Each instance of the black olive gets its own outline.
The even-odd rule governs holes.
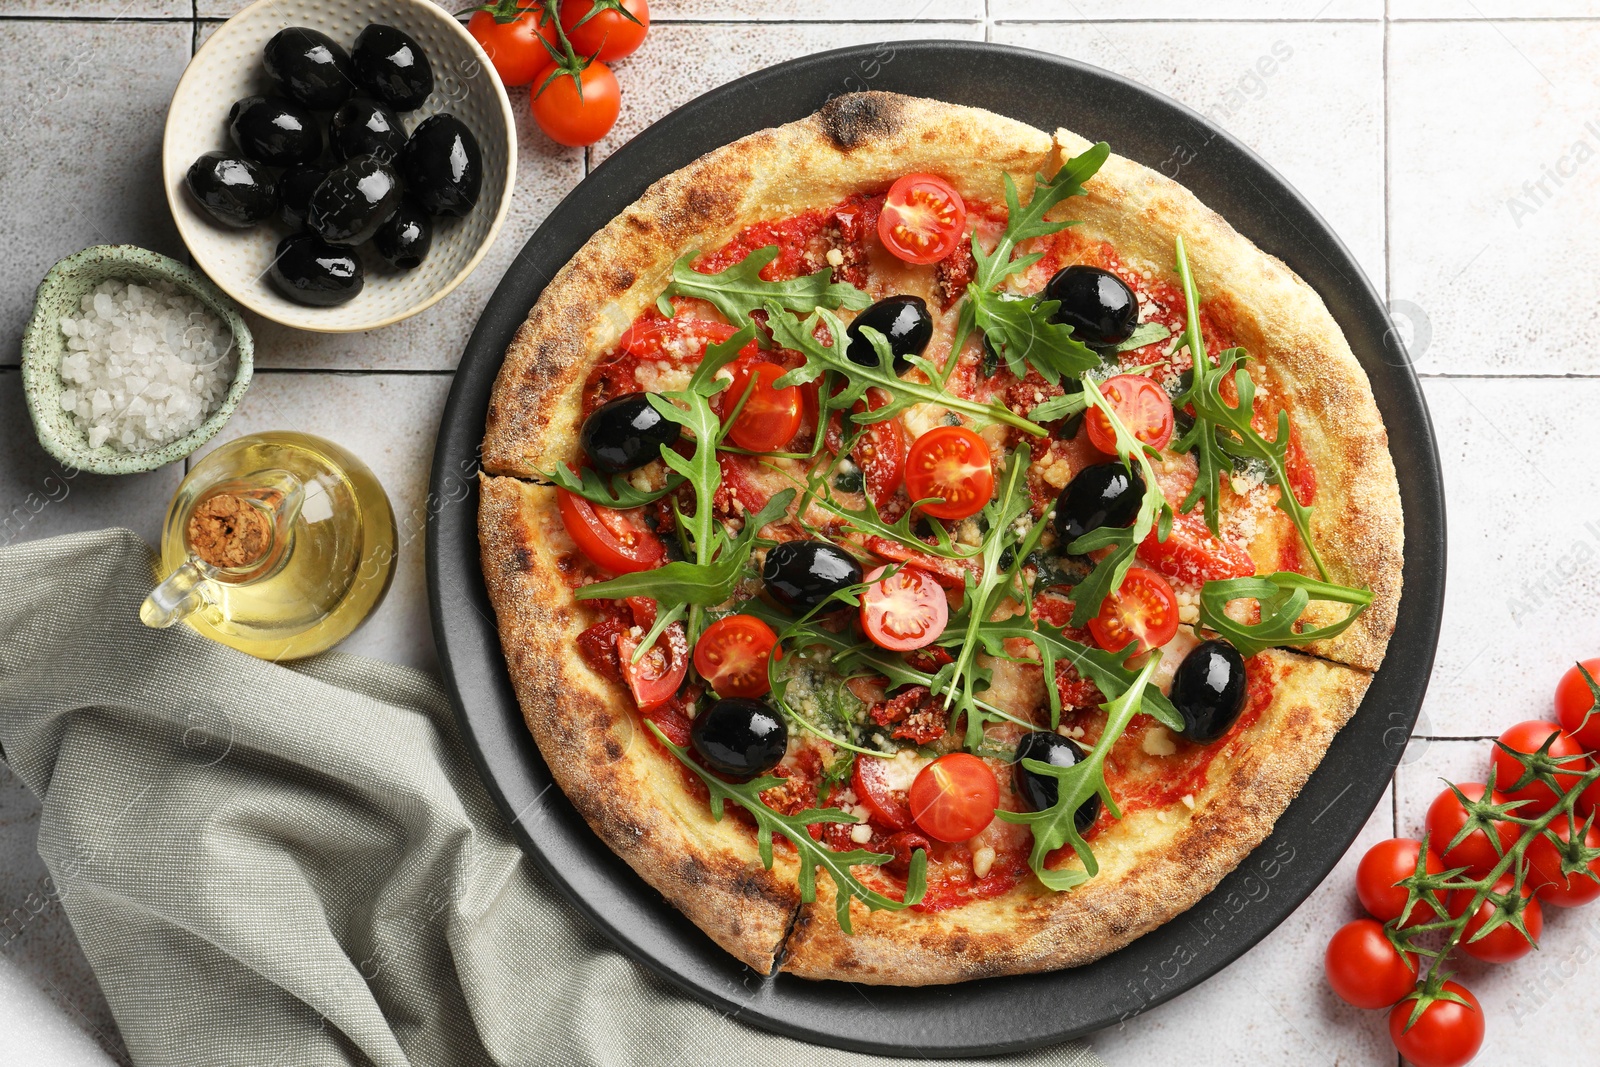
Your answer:
[[[1079,339],[1090,345],[1106,346],[1119,344],[1130,337],[1138,323],[1138,302],[1131,288],[1113,273],[1099,268],[1077,265],[1062,269],[1051,278],[1044,291],[1045,299],[1060,301],[1060,306],[1052,316],[1052,321],[1069,325]]]
[[[352,52],[352,60],[358,80],[382,101],[399,111],[411,110],[420,106],[432,92],[434,81],[429,61],[417,42],[400,30],[385,25],[373,24],[366,27],[356,38]]]
[[[430,214],[463,216],[470,212],[478,197],[482,180],[482,155],[477,140],[462,122],[448,114],[439,114],[422,121],[413,132],[402,154],[401,162],[409,190]]]
[[[691,728],[691,742],[696,751],[711,769],[733,777],[751,778],[772,770],[785,756],[789,732],[783,718],[762,701],[742,698],[726,698],[718,701],[695,718]]]
[[[1073,541],[1090,531],[1102,527],[1120,527],[1128,525],[1137,516],[1145,490],[1141,474],[1118,461],[1089,466],[1077,473],[1059,495],[1055,509],[1055,527],[1062,551]]]
[[[269,272],[272,280],[284,296],[298,303],[313,306],[334,306],[348,301],[360,293],[365,282],[362,262],[352,249],[331,245],[312,233],[300,233],[286,237],[279,245]]]
[[[346,161],[333,168],[313,193],[308,205],[307,226],[325,240],[335,244],[358,245],[368,240],[397,207],[403,194],[398,176],[392,167],[371,156],[359,156]]]
[[[298,104],[284,98],[253,96],[237,101],[229,111],[228,126],[232,139],[246,157],[268,166],[287,167],[314,161],[322,154],[323,136],[320,125],[310,111]]]
[[[337,107],[351,95],[355,81],[355,73],[349,56],[341,45],[320,31],[304,27],[290,27],[275,34],[264,47],[263,58],[265,69],[285,95],[313,110],[324,111]]]
[[[373,245],[384,259],[393,267],[403,270],[410,270],[420,266],[431,248],[432,222],[427,213],[411,197],[405,196],[392,214],[380,225],[373,238]]]
[[[400,119],[395,112],[383,104],[364,97],[355,97],[340,106],[330,119],[329,138],[335,155],[341,160],[361,155],[372,155],[387,163],[395,164],[408,139]]]
[[[798,614],[809,612],[837,591],[862,581],[863,571],[859,562],[847,552],[826,541],[814,540],[792,540],[779,543],[768,551],[762,570],[762,577],[771,596],[782,606]]]
[[[268,218],[278,207],[277,183],[265,169],[243,157],[216,151],[202,155],[190,167],[186,176],[186,183],[192,195],[213,218],[227,226],[241,228],[252,226]]]
[[[933,320],[923,299],[915,296],[895,295],[879,300],[859,313],[847,328],[848,345],[846,354],[851,361],[862,366],[878,367],[879,360],[875,349],[861,331],[861,327],[870,327],[884,335],[894,355],[894,367],[897,374],[911,367],[908,356],[922,354],[933,334]]]
[[[314,164],[303,164],[285,171],[278,179],[278,189],[281,206],[279,213],[280,218],[294,230],[304,226],[311,196],[314,191],[326,179],[328,171]]]
[[[1027,769],[1021,761],[1026,758],[1059,767],[1072,767],[1082,757],[1079,748],[1069,740],[1053,732],[1040,730],[1027,733],[1018,744],[1014,767],[1015,788],[1033,811],[1046,810],[1058,802],[1060,782],[1056,778]],[[1093,794],[1089,799],[1082,802],[1074,814],[1075,827],[1081,835],[1092,825],[1099,813],[1100,797]]]
[[[606,473],[620,473],[636,469],[660,457],[662,446],[670,446],[679,439],[682,427],[662,416],[649,402],[648,394],[640,392],[618,397],[600,406],[584,420],[580,433],[581,446],[595,468]]]
[[[1169,699],[1184,721],[1183,737],[1197,743],[1210,743],[1224,736],[1237,720],[1244,706],[1247,682],[1244,661],[1239,652],[1227,641],[1218,639],[1204,642],[1191,650],[1175,671]]]

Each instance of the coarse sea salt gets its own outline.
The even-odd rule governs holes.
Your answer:
[[[107,279],[81,298],[81,314],[63,316],[60,326],[67,345],[59,367],[64,386],[59,401],[94,449],[106,445],[127,452],[147,451],[194,431],[219,406],[233,378],[235,359],[231,330],[196,298],[163,281],[148,285]]]

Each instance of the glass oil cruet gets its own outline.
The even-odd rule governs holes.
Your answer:
[[[181,483],[166,516],[158,570],[161,581],[141,605],[140,618],[148,627],[165,628],[182,621],[209,638],[264,659],[290,659],[323,651],[352,633],[383,599],[392,579],[396,550],[395,522],[387,496],[371,470],[355,456],[330,441],[298,432],[258,433],[224,444],[198,462]]]

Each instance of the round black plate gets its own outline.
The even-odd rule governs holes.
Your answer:
[[[786,62],[706,93],[653,125],[603,163],[553,211],[508,271],[469,342],[446,407],[435,453],[427,554],[433,625],[443,671],[483,778],[535,864],[624,951],[696,997],[757,1025],[825,1045],[886,1054],[977,1055],[1042,1046],[1101,1028],[1175,996],[1220,970],[1271,931],[1325,876],[1364,824],[1400,758],[1426,688],[1439,630],[1445,563],[1443,495],[1434,439],[1421,390],[1378,298],[1347,250],[1313,209],[1277,174],[1243,146],[1180,104],[1104,71],[1050,55],[990,44],[927,42],[858,46]],[[1282,258],[1322,295],[1369,375],[1391,436],[1405,513],[1405,589],[1389,654],[1359,713],[1336,739],[1319,768],[1266,841],[1194,909],[1104,960],[1074,970],[929,988],[870,987],[758,975],[723,952],[655,892],[589,830],[552,782],[523,722],[511,688],[479,570],[474,469],[490,390],[510,340],[549,278],[599,229],[655,180],[741,135],[803,117],[837,94],[866,87],[980,106],[1050,131],[1060,124],[1179,179],[1261,248]]]

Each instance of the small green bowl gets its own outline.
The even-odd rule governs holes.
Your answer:
[[[27,404],[41,445],[53,457],[70,468],[108,475],[143,473],[184,458],[214,436],[229,419],[249,385],[253,371],[253,340],[235,304],[199,272],[166,256],[131,245],[103,245],[87,248],[56,263],[38,287],[34,311],[22,339],[22,375]],[[60,406],[60,395],[67,386],[59,371],[67,340],[59,327],[64,314],[80,312],[81,298],[102,282],[113,279],[142,284],[166,281],[198,299],[231,328],[237,365],[231,385],[217,409],[195,431],[156,448],[139,452],[122,451],[107,445],[90,448],[86,436]]]

